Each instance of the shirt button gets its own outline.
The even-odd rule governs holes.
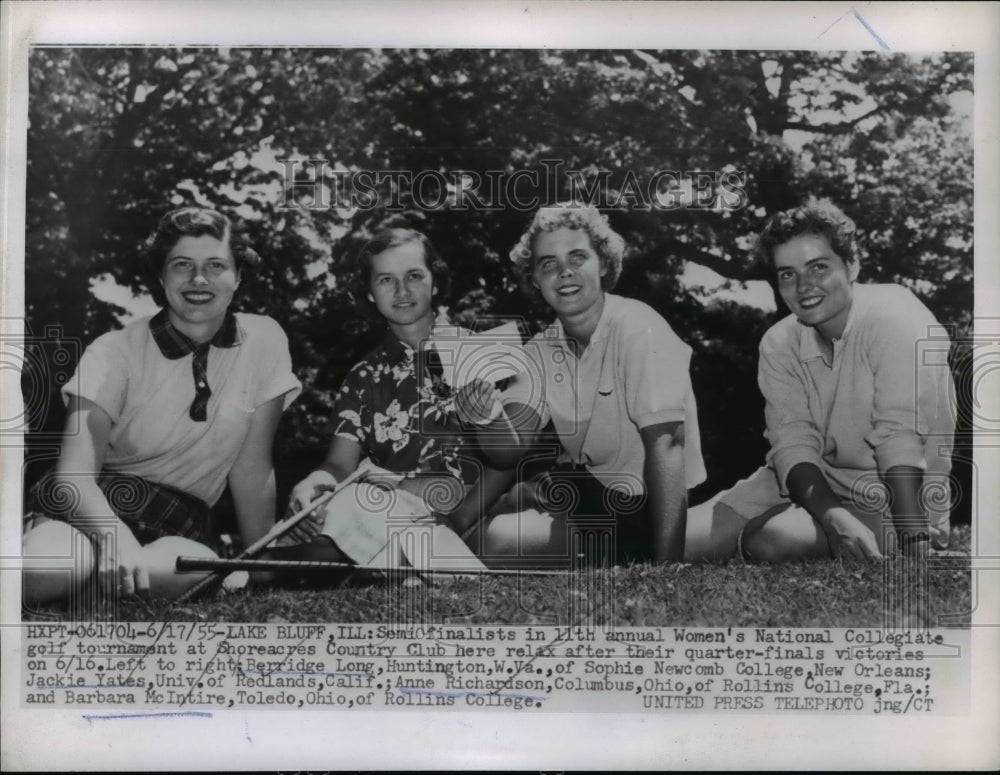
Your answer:
[[[201,381],[197,383],[199,388],[203,388],[206,386],[205,382]]]

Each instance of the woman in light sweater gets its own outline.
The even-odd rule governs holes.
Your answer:
[[[792,314],[775,324],[761,341],[758,380],[766,402],[766,435],[771,445],[765,467],[714,499],[689,510],[685,559],[723,559],[738,553],[748,560],[775,562],[832,555],[874,559],[901,548],[918,553],[947,546],[949,529],[949,470],[954,423],[952,382],[945,358],[927,359],[924,353],[947,353],[948,339],[931,313],[907,288],[892,284],[856,284],[859,268],[853,223],[837,208],[827,204],[801,207],[774,215],[759,237],[759,255],[775,274],[779,291]]]

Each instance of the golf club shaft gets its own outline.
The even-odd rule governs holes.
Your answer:
[[[328,501],[344,487],[358,479],[369,470],[370,466],[360,466],[352,474],[346,477],[331,490],[323,493],[287,519],[277,523],[263,536],[239,554],[236,559],[248,559],[259,553],[275,540],[286,534],[294,527],[305,519],[314,511]],[[221,580],[225,573],[225,569],[214,569],[212,574],[206,577],[194,585],[177,598],[174,602],[184,602],[195,597]],[[180,558],[178,558],[175,569],[180,570]]]
[[[239,558],[229,559],[190,557],[177,557],[176,566],[178,571],[212,570],[218,572],[229,572],[241,570],[252,571],[302,571],[317,572],[335,570],[374,571],[386,573],[394,572],[423,575],[448,575],[467,576],[478,575],[515,576],[551,576],[566,575],[566,570],[548,569],[429,569],[401,566],[389,568],[328,561],[306,560],[283,560]]]

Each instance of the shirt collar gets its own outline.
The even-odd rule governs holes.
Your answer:
[[[796,320],[796,324],[803,330],[800,337],[799,352],[800,362],[817,358],[825,358],[818,331],[815,327],[807,326]],[[852,303],[842,336],[834,344],[836,350],[837,344],[846,342],[852,331],[859,307],[863,303],[864,291],[859,292],[861,286],[854,282],[852,290]]]
[[[607,336],[613,317],[612,310],[618,305],[620,297],[605,291],[604,308],[586,349],[590,349],[593,344],[602,340]],[[553,346],[569,350],[568,338],[561,322],[558,318],[543,331],[545,341]]]
[[[799,326],[801,333],[799,347],[799,355],[800,361],[805,361],[824,357],[819,339],[818,331],[814,328],[806,325],[797,320],[795,325]]]
[[[149,326],[152,336],[164,357],[172,360],[181,358],[197,349],[198,345],[185,335],[176,329],[169,319],[168,310],[164,308],[149,320]],[[209,343],[215,347],[229,348],[241,345],[245,339],[245,334],[234,313],[227,310],[222,326]]]
[[[383,354],[384,360],[392,365],[399,364],[412,357],[412,348],[397,338],[390,329],[387,329],[383,338],[380,348]]]
[[[395,364],[414,357],[414,349],[394,335],[391,329],[387,328],[380,347],[386,359],[391,363]],[[438,336],[443,334],[447,337],[459,336],[462,328],[452,325],[441,326],[434,324],[428,341],[434,341]]]

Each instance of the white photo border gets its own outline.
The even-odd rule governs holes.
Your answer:
[[[997,571],[982,572],[973,628],[971,709],[968,716],[911,718],[889,721],[827,715],[755,716],[604,714],[381,713],[226,711],[211,719],[165,718],[145,726],[89,725],[78,710],[29,710],[19,706],[19,638],[2,638],[3,769],[276,769],[516,769],[609,767],[614,769],[761,768],[996,768],[1000,763],[997,740],[1000,640]],[[205,2],[143,0],[35,3],[18,0],[1,4],[3,47],[0,95],[2,143],[2,325],[23,317],[23,281],[28,49],[33,44],[112,45],[253,45],[363,47],[668,48],[854,49],[908,51],[967,50],[975,52],[975,307],[977,315],[1000,315],[997,155],[1000,5],[967,3],[842,3],[492,2]],[[3,448],[0,541],[4,563],[0,622],[8,628],[20,620],[19,574],[8,563],[20,553],[20,450]],[[981,555],[1000,556],[1000,522],[981,518],[974,523]],[[976,483],[983,515],[997,514],[999,476]],[[977,470],[999,472],[997,448],[976,448]],[[21,401],[18,374],[3,373],[2,396],[4,403]]]

